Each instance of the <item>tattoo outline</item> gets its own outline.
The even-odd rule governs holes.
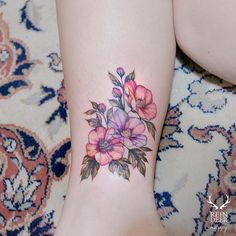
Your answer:
[[[113,85],[112,94],[113,98],[108,100],[110,105],[108,109],[104,103],[98,103],[90,100],[92,108],[85,112],[85,114],[93,117],[86,120],[92,129],[88,135],[88,142],[86,146],[86,150],[87,154],[84,157],[81,170],[81,181],[90,177],[95,178],[101,166],[108,166],[108,170],[112,173],[116,173],[128,181],[130,177],[130,165],[133,169],[137,169],[145,178],[146,170],[146,163],[148,163],[147,154],[145,153],[153,151],[147,146],[147,135],[145,134],[146,128],[151,135],[155,140],[156,126],[150,121],[156,118],[157,112],[157,107],[153,100],[153,96],[151,91],[142,85],[137,85],[135,81],[135,72],[134,70],[127,75],[122,67],[116,69],[117,76],[109,72],[108,73],[110,79]]]

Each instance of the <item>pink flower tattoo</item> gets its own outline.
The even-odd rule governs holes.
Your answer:
[[[89,142],[86,147],[87,153],[89,157],[94,158],[95,158],[98,163],[102,166],[106,165],[112,161],[113,160],[118,160],[122,158],[124,153],[124,148],[122,144],[118,138],[114,138],[115,129],[109,128],[107,129],[103,127],[97,127],[89,133]]]
[[[87,179],[91,176],[93,180],[101,167],[108,167],[108,169],[112,174],[116,173],[125,179],[129,180],[130,176],[130,168],[137,169],[144,177],[146,173],[147,152],[153,151],[147,146],[147,130],[155,140],[156,129],[154,124],[150,121],[156,118],[157,114],[157,107],[153,100],[152,92],[148,89],[141,85],[137,85],[135,81],[135,73],[134,71],[127,75],[122,67],[116,69],[117,76],[111,73],[109,75],[111,81],[114,86],[112,90],[112,94],[113,98],[108,100],[110,104],[109,108],[103,103],[98,103],[91,101],[92,108],[84,113],[93,117],[86,120],[92,129],[89,133],[88,138],[88,142],[86,146],[86,154],[82,163],[81,176],[81,180]]]
[[[130,81],[125,83],[124,87],[126,92],[127,102],[129,106],[133,109],[137,111],[138,115],[142,118],[147,120],[151,120],[155,118],[156,116],[157,110],[156,105],[157,104],[153,103],[152,93],[148,88],[147,90],[144,86],[140,85],[137,86],[135,82],[132,80]]]

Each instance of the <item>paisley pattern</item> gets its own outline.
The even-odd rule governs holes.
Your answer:
[[[48,130],[51,137],[53,137],[59,131],[60,127],[67,124],[68,118],[68,112],[64,82],[63,77],[62,79],[59,88],[50,87],[45,85],[41,85],[41,87],[40,91],[32,95],[31,95],[24,100],[24,103],[30,105],[44,106],[45,104],[51,102],[49,101],[57,100],[58,105],[57,106],[51,113],[47,118],[44,123],[48,126]],[[50,53],[48,57],[49,59],[50,57],[49,68],[54,72],[60,74],[62,74],[62,64],[60,56],[56,53]]]
[[[210,206],[207,202],[209,194],[211,195],[213,200],[218,204],[224,203],[224,196],[227,195],[231,198],[231,203],[228,208],[228,215],[229,219],[225,227],[227,227],[227,233],[230,235],[235,235],[236,233],[235,221],[236,211],[236,127],[234,123],[228,130],[218,125],[214,126],[207,126],[202,129],[192,126],[189,130],[189,135],[195,140],[200,143],[208,143],[212,141],[214,133],[221,134],[228,144],[228,148],[219,150],[222,160],[218,159],[215,159],[217,171],[216,175],[209,174],[209,179],[206,185],[204,193],[198,191],[197,195],[199,199],[201,206],[200,213],[200,217],[195,219],[196,224],[195,231],[193,235],[205,235],[205,233],[210,233],[209,224],[203,224],[207,219],[210,223],[209,216]],[[223,235],[223,232],[218,232],[216,227],[213,233],[216,235]]]
[[[159,160],[157,168],[156,185],[158,191],[156,195],[158,211],[165,226],[170,235],[186,235],[201,236],[226,235],[230,236],[236,234],[236,190],[235,186],[236,180],[235,140],[236,136],[236,127],[235,120],[236,116],[233,106],[236,101],[236,87],[208,73],[193,62],[179,51],[177,55],[174,84],[172,92],[171,103],[168,110],[158,154]],[[209,201],[209,196],[214,203],[219,206],[226,202],[226,195],[231,201],[221,213],[228,215],[226,221],[222,221],[212,222],[212,213],[220,213],[213,210]],[[183,229],[179,230],[179,226],[183,219],[186,223]],[[192,214],[185,212],[190,206]],[[163,193],[159,191],[163,189]]]
[[[15,227],[23,227],[30,216],[33,219],[38,216],[38,213],[41,213],[45,206],[46,202],[50,195],[52,182],[61,178],[68,172],[68,154],[70,151],[70,141],[66,140],[55,148],[52,152],[48,152],[37,136],[30,131],[14,125],[0,125],[0,174],[1,172],[0,185],[1,198],[0,207],[0,232],[3,230],[11,231]]]
[[[10,35],[7,23],[3,20],[3,16],[0,14],[0,99],[7,98],[13,95],[18,91],[22,89],[29,88],[31,87],[31,83],[28,79],[29,74],[30,74],[36,64],[41,62],[38,60],[31,60],[30,57],[29,51],[27,47],[21,40],[17,39],[10,38]]]
[[[40,17],[37,10],[37,6],[35,5],[35,1],[33,0],[29,0],[25,2],[24,6],[20,9],[21,21],[20,23],[22,23],[25,25],[26,29],[36,31],[40,31],[42,30],[39,25],[38,21]]]
[[[59,48],[55,9],[55,2],[43,0],[0,1],[1,16],[0,21],[0,236],[13,236],[30,235],[35,236],[52,235],[58,222],[65,197],[70,161],[70,151],[71,145],[69,135],[68,113]],[[179,50],[177,55],[172,93],[157,157],[157,168],[154,193],[156,202],[157,210],[166,229],[171,236],[191,236],[236,235],[236,115],[235,111],[236,97],[236,87],[210,74],[194,63]],[[227,214],[227,220],[223,222],[212,222],[211,215],[216,212],[209,203],[209,195],[214,204],[221,206],[229,195],[230,202],[224,209],[223,213]],[[114,96],[118,96],[120,91],[114,90]]]

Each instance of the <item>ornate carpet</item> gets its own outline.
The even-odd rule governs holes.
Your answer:
[[[68,178],[70,151],[70,140],[67,105],[63,80],[63,71],[60,57],[55,7],[54,1],[38,0],[0,0],[0,158],[0,235],[6,236],[30,235],[34,236],[53,235],[63,205]],[[236,100],[236,87],[210,74],[195,64],[179,50],[176,60],[173,89],[157,158],[157,171],[154,191],[157,209],[163,224],[171,236],[226,235],[231,236],[236,235],[236,116],[235,108]]]

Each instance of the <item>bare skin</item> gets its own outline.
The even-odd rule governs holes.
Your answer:
[[[170,0],[127,1],[103,0],[98,1],[86,0],[57,0],[58,20],[64,69],[71,121],[72,145],[72,164],[69,187],[62,217],[56,232],[56,236],[72,235],[88,236],[92,235],[103,236],[121,236],[166,235],[157,215],[155,208],[153,196],[153,178],[155,166],[155,157],[168,102],[175,54],[175,42],[172,22],[174,17],[174,22],[177,42],[186,54],[207,70],[231,82],[236,84],[236,73],[234,69],[234,64],[236,57],[235,43],[236,39],[236,19],[235,14],[236,4],[234,0],[174,0],[174,6]],[[144,136],[142,140],[152,151],[147,153],[148,163],[145,163],[145,174],[142,168],[130,169],[129,175],[122,168],[120,175],[111,173],[108,167],[118,158],[120,162],[126,154],[122,147],[127,148],[124,138],[130,135],[130,130],[122,130],[122,140],[112,146],[119,145],[119,154],[106,156],[111,147],[107,142],[99,143],[97,147],[92,140],[95,134],[100,135],[112,127],[108,121],[107,127],[91,128],[85,120],[89,118],[83,113],[91,109],[91,101],[96,101],[98,105],[102,103],[107,107],[100,106],[100,110],[92,103],[92,108],[99,115],[107,114],[108,100],[113,92],[113,86],[110,80],[112,76],[108,72],[112,72],[122,83],[124,82],[120,76],[121,70],[115,71],[118,66],[124,67],[126,73],[131,72],[135,68],[135,83],[143,86],[151,92],[152,102],[157,108],[157,114],[152,104],[152,114],[144,115],[136,108],[142,103],[129,90],[128,95],[118,86],[123,94],[121,101],[123,108],[129,106],[127,102],[129,98],[136,105],[130,105],[131,112],[143,122],[147,119],[152,122],[156,130],[154,141],[151,133],[141,132]],[[97,165],[88,173],[87,162],[92,161]],[[131,142],[129,145],[138,145]],[[174,8],[174,16],[171,13]]]
[[[129,0],[98,0],[57,0],[58,23],[60,34],[61,48],[69,108],[72,142],[72,164],[67,195],[61,220],[55,234],[57,236],[89,236],[93,235],[100,236],[153,236],[166,234],[161,224],[156,210],[153,193],[154,175],[157,149],[169,99],[175,56],[175,42],[173,25],[172,0]],[[127,75],[134,70],[135,74],[126,79]],[[135,150],[140,150],[135,154],[129,154]],[[107,111],[112,107],[112,112]]]
[[[236,0],[231,0],[173,0],[174,10],[174,23],[177,43],[184,52],[197,63],[208,71],[232,83],[236,84],[236,72],[235,68],[236,54],[236,16],[235,12],[236,6]]]

